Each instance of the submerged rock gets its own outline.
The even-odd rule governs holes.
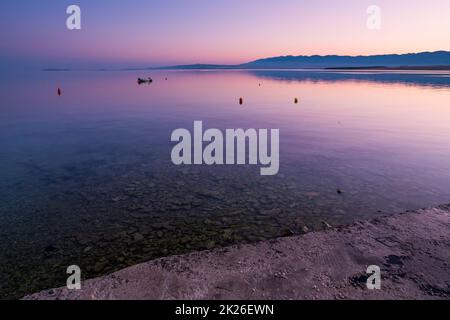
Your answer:
[[[332,226],[328,223],[325,221],[323,221],[321,222],[324,227],[328,229],[332,228]]]
[[[277,208],[272,208],[274,209],[266,210],[261,211],[261,213],[262,215],[275,216],[280,214],[281,213],[281,209]]]
[[[57,250],[57,248],[51,245],[49,245],[45,247],[44,251],[47,252],[52,252]]]
[[[89,251],[93,248],[89,246],[87,247],[82,251],[85,253],[89,252]]]
[[[106,265],[106,263],[102,262],[97,262],[94,266],[93,270],[95,271],[93,272],[99,273],[105,269]]]
[[[291,229],[285,228],[287,229],[283,229],[280,234],[281,237],[286,237],[293,236],[294,234],[294,233]]]
[[[215,242],[213,241],[208,241],[206,244],[206,248],[209,249],[211,249],[215,247]]]

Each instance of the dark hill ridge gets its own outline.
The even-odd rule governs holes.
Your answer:
[[[186,65],[167,67],[161,69],[287,69],[310,68],[350,68],[377,67],[381,68],[410,67],[431,67],[438,68],[450,66],[450,51],[437,51],[435,52],[427,52],[403,54],[392,54],[364,56],[346,56],[332,55],[322,56],[318,55],[308,56],[301,55],[297,56],[283,56],[261,59],[246,63],[237,65],[212,65],[204,64]]]

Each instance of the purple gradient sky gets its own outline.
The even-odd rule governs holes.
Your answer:
[[[170,1],[152,0],[89,0],[43,0],[37,1],[7,0],[2,2],[0,13],[1,40],[0,45],[0,64],[18,65],[36,67],[85,67],[150,66],[195,63],[240,63],[268,56],[309,54],[371,54],[450,50],[450,0],[341,0],[337,1],[267,0],[174,0]],[[82,31],[70,31],[66,29],[66,7],[70,4],[79,4],[82,10]],[[366,28],[367,7],[373,4],[379,5],[382,10],[382,30],[372,31]]]

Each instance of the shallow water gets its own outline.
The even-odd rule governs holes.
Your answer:
[[[238,243],[252,242],[283,235],[289,230],[296,234],[302,233],[305,226],[310,230],[323,228],[325,224],[338,225],[361,219],[450,202],[450,80],[448,72],[376,72],[248,70],[242,71],[38,72],[34,74],[1,76],[0,137],[0,298],[18,297],[30,292],[65,284],[67,266],[74,264],[81,266],[83,278],[97,276],[152,258]],[[280,173],[275,176],[259,176],[259,166],[174,166],[170,159],[172,131],[177,128],[192,129],[194,120],[202,120],[204,128],[280,128]],[[137,76],[152,76],[153,84],[137,86]],[[62,87],[62,97],[55,95],[58,87]],[[242,107],[238,102],[239,97],[245,98]]]

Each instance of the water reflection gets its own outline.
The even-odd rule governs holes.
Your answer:
[[[363,81],[375,83],[396,84],[400,84],[422,86],[428,86],[436,88],[446,88],[450,87],[449,75],[449,71],[361,71],[308,71],[304,70],[300,71],[270,70],[254,70],[248,72],[260,78],[284,81],[337,82],[348,81]]]

